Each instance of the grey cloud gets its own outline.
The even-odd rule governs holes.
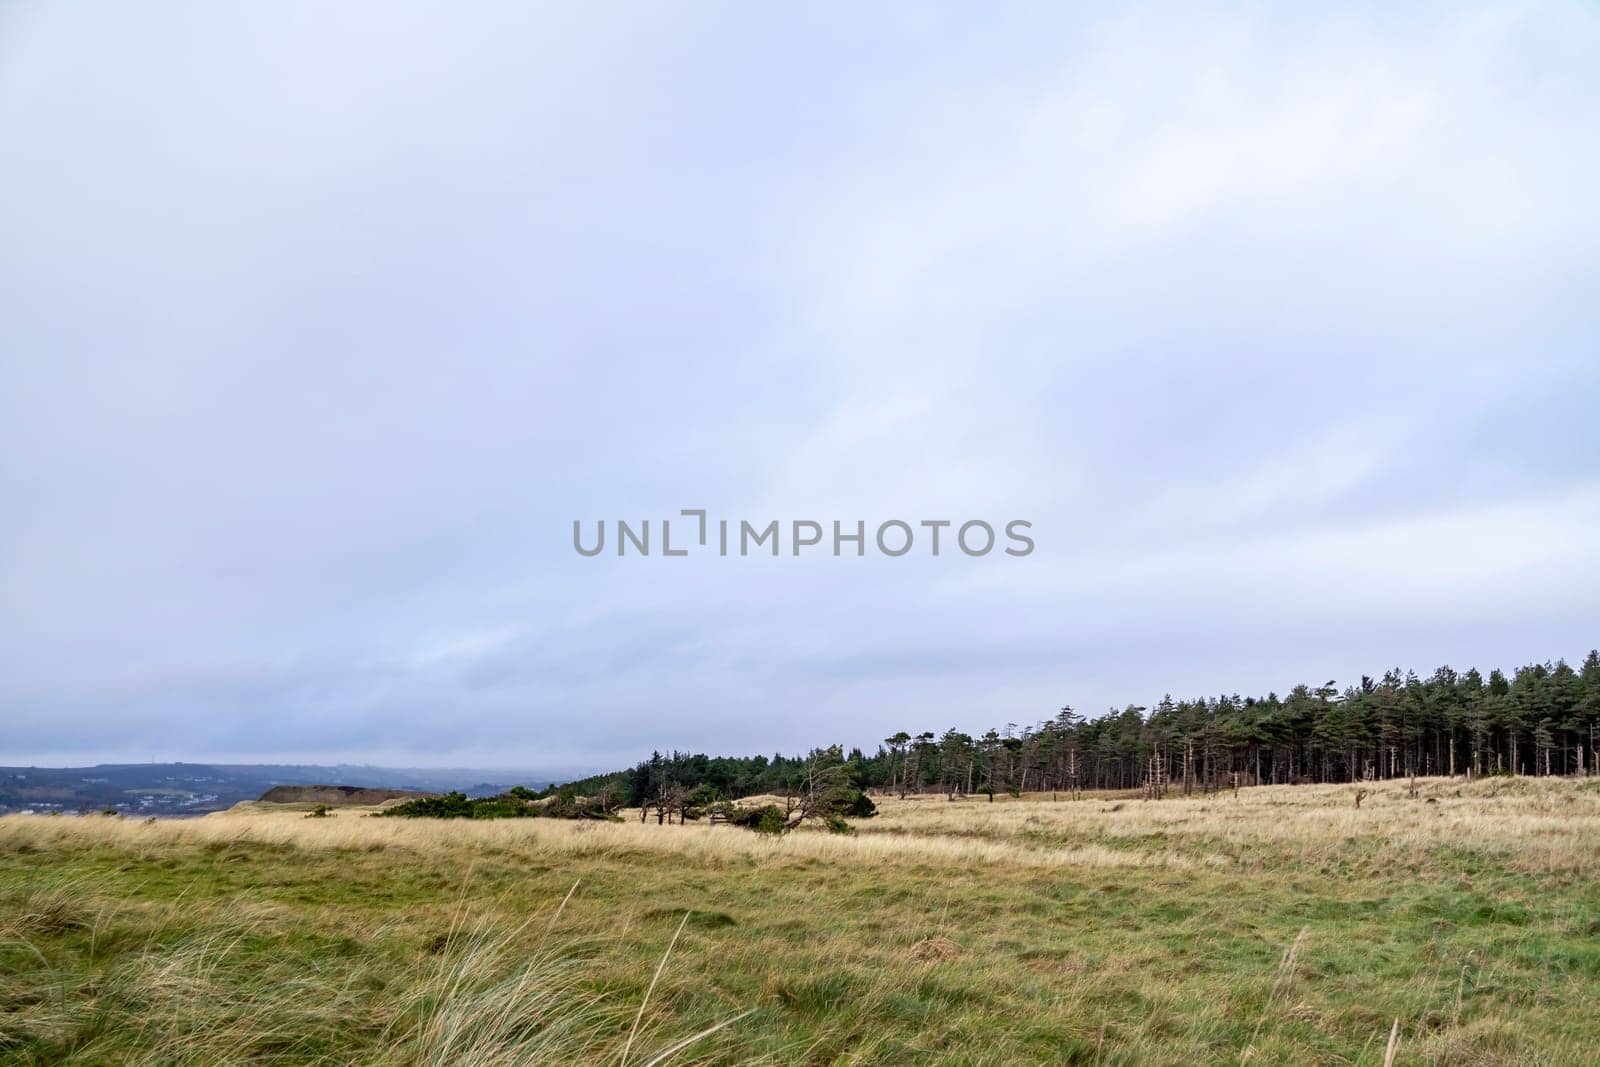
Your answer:
[[[1082,708],[1448,662],[1491,666],[1584,651],[1600,589],[1591,529],[1600,470],[1593,277],[1600,250],[1593,52],[1600,20],[1585,6],[1350,17],[1173,8],[1122,18],[1040,10],[979,32],[960,13],[556,9],[516,5],[227,8],[179,3],[146,11],[12,6],[0,15],[0,607],[0,749],[12,763],[40,755],[387,758],[395,762],[602,763],[657,746],[734,750],[875,739],[901,728],[1025,721],[1068,701]],[[669,517],[688,506],[735,520],[1032,519],[1039,549],[1026,559],[583,560],[570,550],[571,520]]]

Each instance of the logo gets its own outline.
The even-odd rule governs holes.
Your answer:
[[[865,557],[870,552],[895,559],[909,555],[986,557],[997,550],[1010,557],[1027,557],[1035,551],[1031,521],[1013,518],[999,527],[981,518],[957,522],[944,519],[887,519],[869,530],[867,521],[768,520],[764,523],[725,519],[709,520],[705,509],[681,509],[677,519],[643,520],[596,520],[586,533],[584,520],[572,520],[573,549],[581,556],[598,557],[609,550],[617,556],[682,557],[713,552],[720,557],[761,555],[799,557],[803,554]]]

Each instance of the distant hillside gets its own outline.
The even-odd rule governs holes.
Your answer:
[[[187,816],[225,810],[242,801],[252,801],[278,786],[315,786],[334,781],[349,787],[384,791],[391,796],[462,791],[471,796],[493,796],[516,784],[539,788],[557,776],[549,771],[487,770],[480,768],[394,768],[342,765],[148,763],[144,764],[104,764],[87,767],[0,767],[0,815],[19,812],[43,814],[111,810],[140,815]]]

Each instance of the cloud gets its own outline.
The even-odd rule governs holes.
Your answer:
[[[30,8],[0,15],[0,499],[0,749],[13,754],[599,764],[670,746],[732,751],[871,741],[900,729],[1026,721],[1068,701],[1089,710],[1181,692],[1264,688],[1444,660],[1493,666],[1584,651],[1594,597],[1600,318],[1589,291],[1600,248],[1597,16],[1585,5],[1496,5],[1452,10],[1037,12],[980,28],[947,12],[563,12],[506,5],[238,12],[178,5],[154,16]],[[685,506],[734,520],[1032,519],[1039,549],[1027,559],[579,559],[570,522],[674,517]]]

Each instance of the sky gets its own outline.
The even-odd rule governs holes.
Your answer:
[[[1583,3],[1368,5],[946,5],[13,3],[0,7],[0,765],[183,759],[591,769],[625,765],[656,748],[743,754],[874,743],[899,730],[971,730],[1176,697],[1265,692],[1400,669],[1579,661],[1600,636],[1600,8]],[[792,555],[580,556],[573,521],[658,525],[687,507],[750,523],[1031,522],[1031,554]]]

